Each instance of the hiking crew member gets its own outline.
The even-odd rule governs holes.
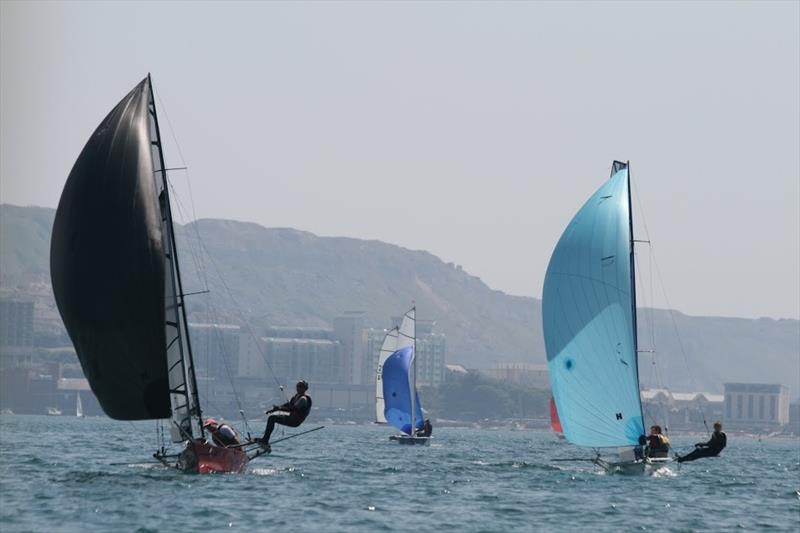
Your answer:
[[[260,439],[255,439],[262,447],[269,448],[269,440],[276,424],[292,427],[299,427],[307,417],[312,407],[312,400],[310,396],[306,394],[308,387],[308,383],[302,379],[296,385],[296,394],[286,403],[280,406],[274,405],[272,409],[265,412],[268,416],[264,436]]]
[[[721,422],[717,421],[713,425],[714,431],[709,441],[705,443],[699,443],[695,444],[695,450],[684,456],[676,456],[676,460],[680,463],[694,460],[706,457],[716,457],[726,447],[727,441],[726,435],[722,430]]]
[[[241,444],[235,430],[230,426],[226,424],[219,424],[214,418],[208,418],[205,422],[203,426],[211,434],[212,440],[217,446],[226,447]]]
[[[430,437],[432,433],[432,425],[429,419],[425,419],[423,426],[416,432],[416,437]]]
[[[655,458],[662,458],[668,456],[670,445],[669,438],[663,434],[660,425],[655,425],[650,427],[650,435],[647,437],[648,457]]]

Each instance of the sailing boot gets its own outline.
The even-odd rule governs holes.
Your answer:
[[[262,437],[263,438],[257,438],[252,441],[256,443],[267,453],[271,453],[271,447],[266,439]]]

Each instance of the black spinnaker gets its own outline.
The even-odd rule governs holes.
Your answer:
[[[165,327],[165,254],[149,127],[149,86],[146,78],[123,98],[101,123],[86,144],[69,175],[56,212],[51,243],[50,266],[55,299],[86,376],[104,411],[113,418],[123,420],[169,418],[171,414],[167,364],[167,345]]]

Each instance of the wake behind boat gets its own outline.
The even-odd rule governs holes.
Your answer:
[[[163,444],[153,457],[165,464],[188,472],[241,472],[262,451],[221,446],[212,441],[203,423],[177,251],[170,200],[170,191],[152,85],[149,75],[119,102],[95,130],[75,163],[62,192],[53,227],[50,260],[52,284],[56,302],[87,379],[104,412],[116,420],[170,420],[171,442],[184,444],[182,450],[173,454]]]
[[[594,462],[610,472],[643,473],[668,461],[666,457],[656,459],[644,455],[644,417],[639,390],[633,226],[631,213],[629,168],[627,163],[614,161],[610,178],[581,208],[566,228],[554,250],[545,277],[542,303],[543,325],[551,387],[558,418],[566,440],[575,445],[597,449],[618,447],[619,459],[611,461],[602,459],[599,452]]]

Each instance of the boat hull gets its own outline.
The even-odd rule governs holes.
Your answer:
[[[246,469],[249,459],[246,453],[239,448],[226,448],[200,441],[194,441],[189,444],[178,460],[178,467],[182,470],[201,474],[218,473],[241,473]]]
[[[650,458],[642,460],[624,461],[614,462],[606,461],[600,458],[596,458],[593,462],[603,468],[606,472],[611,474],[634,475],[648,475],[653,473],[672,462],[670,458]]]
[[[429,446],[430,444],[431,437],[414,437],[407,435],[394,435],[389,437],[390,440],[398,442],[399,444],[408,445],[418,445]]]

